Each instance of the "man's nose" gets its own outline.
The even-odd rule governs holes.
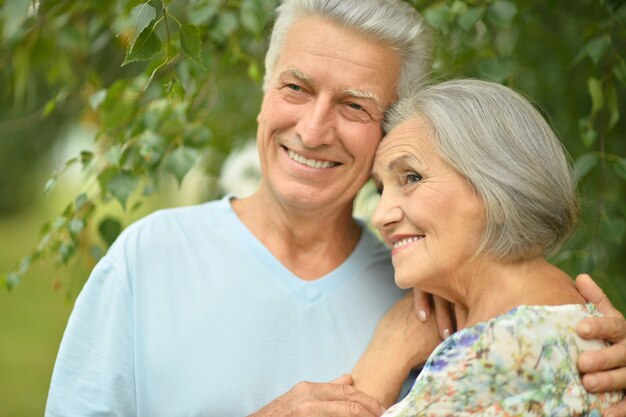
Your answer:
[[[331,145],[335,138],[335,117],[333,104],[330,100],[319,97],[304,108],[296,127],[296,131],[305,146],[312,149],[324,145]]]

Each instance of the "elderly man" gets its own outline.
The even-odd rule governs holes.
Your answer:
[[[381,123],[386,108],[428,72],[429,60],[428,40],[423,23],[413,8],[404,2],[389,0],[286,0],[280,6],[266,61],[265,93],[258,119],[258,145],[264,179],[257,193],[241,200],[231,196],[204,205],[157,212],[128,228],[94,270],[77,301],[61,345],[50,388],[46,416],[243,416],[347,415],[370,416],[381,414],[381,400],[397,394],[399,377],[365,394],[352,386],[349,375],[327,383],[351,370],[367,345],[380,318],[403,295],[394,285],[387,249],[351,214],[355,195],[368,178],[375,150],[382,136]],[[623,354],[608,349],[592,359],[609,361],[602,368],[623,366]],[[620,320],[591,323],[610,328],[623,339],[626,327]],[[416,347],[415,363],[426,358],[432,339]]]

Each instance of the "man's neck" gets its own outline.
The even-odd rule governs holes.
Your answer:
[[[281,204],[268,196],[266,192],[261,190],[249,197],[232,201],[233,210],[248,229],[284,266],[297,276],[304,280],[313,280],[323,277],[341,265],[355,249],[361,235],[361,228],[352,218],[350,205],[341,209],[323,207],[318,210],[306,210]]]

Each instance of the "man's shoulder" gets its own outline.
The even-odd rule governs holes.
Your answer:
[[[163,209],[158,210],[134,222],[123,231],[113,245],[112,250],[121,246],[125,248],[143,246],[160,242],[173,242],[182,237],[189,239],[195,236],[205,236],[214,231],[225,227],[225,220],[232,211],[227,200],[222,199],[195,205]]]

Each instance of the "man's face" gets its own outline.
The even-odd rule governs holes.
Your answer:
[[[257,138],[263,176],[263,185],[279,203],[304,209],[333,208],[341,209],[350,205],[357,192],[368,178],[376,148],[382,136],[381,124],[385,108],[395,99],[397,82],[400,71],[400,58],[389,46],[367,39],[362,35],[338,26],[318,17],[306,16],[297,20],[289,31],[276,64],[257,119],[259,124]]]

